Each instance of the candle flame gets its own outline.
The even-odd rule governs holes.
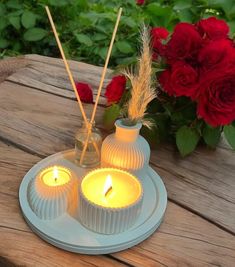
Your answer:
[[[105,181],[103,193],[105,197],[109,194],[108,193],[112,190],[112,180],[111,175],[109,175],[106,177],[106,181]]]
[[[53,175],[55,182],[57,181],[58,177],[58,168],[55,166],[54,165],[53,171]]]

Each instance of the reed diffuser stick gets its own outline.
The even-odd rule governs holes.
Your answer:
[[[98,103],[102,89],[109,61],[113,46],[117,31],[121,16],[122,12],[122,8],[120,8],[118,13],[115,25],[112,36],[111,40],[107,54],[104,67],[103,70],[99,86],[98,91],[96,98],[95,104],[93,110],[90,123],[92,124],[94,121]],[[80,164],[81,166],[85,155],[85,154],[88,144],[91,132],[91,129],[88,129],[87,138],[84,145],[80,160]]]
[[[61,54],[65,67],[71,83],[73,89],[77,99],[83,119],[85,122],[86,127],[88,131],[90,131],[89,129],[91,128],[83,107],[81,100],[78,93],[76,89],[76,87],[71,71],[68,63],[65,56],[57,31],[53,20],[48,6],[45,6],[46,11],[52,28],[55,38]],[[100,155],[99,150],[95,142],[93,142],[93,144],[97,154]]]

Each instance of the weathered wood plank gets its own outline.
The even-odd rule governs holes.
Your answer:
[[[28,60],[30,60],[30,65],[24,68],[22,68],[17,72],[7,78],[7,80],[15,83],[31,87],[37,89],[55,94],[66,97],[71,99],[75,99],[75,95],[72,88],[62,60],[48,57],[44,57],[36,55],[31,55],[24,57]],[[84,63],[80,63],[73,61],[69,61],[70,66],[73,74],[76,81],[89,83],[92,89],[93,89],[94,97],[96,96],[102,71],[102,67],[96,67],[89,64]],[[112,71],[108,69],[104,83],[104,89],[109,82],[111,75]],[[100,104],[105,104],[106,102],[104,95],[104,91],[103,89],[100,100]]]
[[[130,264],[134,266],[173,266],[191,266],[207,266],[214,265],[230,267],[235,259],[235,239],[231,234],[227,233],[196,215],[170,202],[169,202],[165,218],[163,223],[157,232],[152,235],[149,239],[131,249],[121,252],[113,254],[113,257]],[[19,208],[18,199],[18,189],[23,176],[30,167],[40,159],[14,147],[10,147],[0,142],[0,180],[1,184],[0,197],[0,233],[2,242],[0,242],[0,255],[18,264],[23,264],[27,266],[50,266],[68,266],[74,262],[75,266],[91,266],[88,264],[94,264],[94,266],[120,266],[110,259],[101,256],[99,257],[85,256],[64,252],[49,245],[32,233],[23,219]]]
[[[227,149],[219,148],[215,151],[210,151],[205,148],[200,148],[185,160],[176,155],[171,147],[166,145],[157,151],[152,153],[151,159],[154,169],[162,176],[167,188],[169,198],[191,209],[196,211],[204,217],[219,224],[230,231],[235,232],[235,153]]]
[[[173,267],[182,266],[193,266],[197,267],[204,266],[225,266],[229,267],[234,265],[235,259],[235,240],[233,236],[227,233],[197,216],[176,205],[169,202],[164,222],[156,233],[138,246],[136,246],[130,250],[114,254],[114,256],[138,267],[147,266],[169,266]]]
[[[75,133],[81,125],[82,117],[77,102],[68,99],[25,87],[7,82],[3,82],[0,87],[0,112],[1,116],[0,125],[0,136],[26,147],[38,154],[45,156],[70,148],[74,147],[74,139]],[[97,124],[102,120],[102,109],[100,108],[97,112],[96,120]],[[88,116],[90,116],[93,105],[86,104],[84,107]]]
[[[7,77],[17,71],[17,70],[27,66],[30,60],[26,59],[22,56],[21,57],[15,58],[10,58],[2,60],[0,60],[0,83],[4,81]]]
[[[123,267],[128,265],[120,263],[114,259],[111,259],[105,256],[88,256],[80,254],[79,255],[64,251],[54,247],[43,241],[41,239],[31,232],[25,232],[13,229],[2,227],[0,227],[1,242],[0,243],[0,255],[6,258],[18,266],[47,267],[55,267],[59,266],[64,267],[69,266],[80,267],[109,266],[116,267],[121,266]]]

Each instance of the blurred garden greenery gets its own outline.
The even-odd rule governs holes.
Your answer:
[[[116,18],[117,11],[120,6],[124,7],[123,14],[113,50],[110,66],[125,65],[135,62],[139,44],[138,40],[140,27],[143,22],[152,26],[162,26],[170,30],[180,21],[193,22],[205,17],[216,16],[227,21],[230,27],[232,36],[235,30],[235,5],[234,0],[146,0],[144,5],[137,5],[135,0],[38,0],[2,0],[0,3],[0,57],[13,56],[25,54],[35,53],[48,56],[59,57],[59,52],[54,37],[52,33],[44,7],[45,5],[49,6],[55,22],[68,59],[69,58],[97,65],[103,65]]]

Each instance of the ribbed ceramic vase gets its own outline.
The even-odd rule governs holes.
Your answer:
[[[145,171],[149,164],[150,154],[150,148],[148,142],[139,134],[142,124],[138,123],[133,126],[128,126],[123,123],[123,120],[120,119],[115,122],[116,130],[114,134],[107,136],[103,142],[101,150],[101,167],[114,167],[123,169],[131,172],[135,174],[141,178],[144,176]]]

